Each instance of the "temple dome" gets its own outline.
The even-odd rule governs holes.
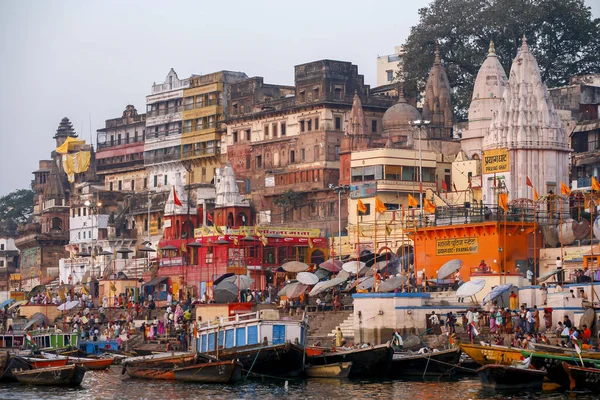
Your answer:
[[[410,126],[410,121],[421,120],[421,115],[415,107],[407,103],[404,97],[400,95],[399,101],[387,110],[386,111],[383,116],[382,123],[384,134],[391,129],[406,128]]]

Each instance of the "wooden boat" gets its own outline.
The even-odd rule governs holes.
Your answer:
[[[318,346],[309,346],[305,348],[305,351],[307,356],[311,356],[320,355],[324,353],[328,353],[334,351],[331,348]]]
[[[569,387],[571,382],[569,377],[563,367],[563,362],[572,365],[581,365],[581,361],[583,361],[583,367],[590,368],[600,368],[600,361],[598,360],[582,358],[581,360],[577,356],[554,354],[556,353],[533,353],[529,351],[523,351],[523,354],[527,356],[531,356],[532,364],[536,369],[542,369],[547,371],[547,376],[549,380],[558,384],[564,387]]]
[[[544,379],[547,373],[539,370],[522,368],[511,366],[495,364],[487,364],[477,370],[482,386],[486,388],[497,389],[523,390],[521,389],[541,390],[542,388]]]
[[[563,361],[562,366],[566,373],[569,379],[569,386],[570,390],[576,390],[587,389],[596,392],[600,392],[600,368],[591,368],[575,366]]]
[[[511,365],[515,362],[523,361],[524,357],[521,351],[523,349],[511,348],[505,346],[489,345],[481,345],[465,343],[460,343],[460,349],[480,365],[494,364],[507,365]]]
[[[24,371],[13,371],[14,375],[19,382],[23,384],[33,385],[56,386],[75,386],[80,385],[86,372],[84,368],[76,365],[67,365],[69,366],[52,367],[35,369]]]
[[[534,349],[539,352],[546,353],[554,353],[566,355],[574,355],[579,358],[574,348],[567,348],[559,346],[549,345],[541,343],[533,343]],[[600,352],[590,351],[581,351],[581,357],[583,358],[600,360]]]
[[[43,356],[48,359],[66,359],[67,364],[74,364],[79,365],[83,367],[87,370],[103,370],[108,369],[115,359],[111,357],[103,358],[80,357],[72,356],[66,356],[57,354],[42,352]]]
[[[59,358],[53,359],[34,357],[24,357],[22,358],[31,364],[32,368],[37,369],[41,368],[54,367],[66,366],[67,362],[67,358]]]
[[[126,373],[131,377],[144,379],[167,380],[175,380],[173,369],[185,366],[190,365],[194,362],[196,355],[191,353],[175,354],[166,353],[160,355],[136,357],[123,360],[122,364],[123,368],[122,373]]]
[[[458,347],[453,349],[423,353],[407,352],[398,352],[394,353],[389,374],[390,378],[400,378],[404,376],[430,376],[451,375],[460,359],[461,353],[461,349]]]
[[[307,357],[307,364],[314,365],[324,365],[342,362],[352,362],[352,366],[349,376],[351,378],[376,377],[385,377],[389,370],[391,365],[394,352],[389,343],[361,349],[349,350],[338,350],[332,353],[325,353],[321,355]]]
[[[307,377],[316,378],[347,378],[351,372],[352,362],[339,362],[341,363],[336,363],[321,365],[310,365],[310,364],[305,367],[305,373]]]
[[[17,380],[13,373],[15,371],[20,371],[29,370],[33,368],[31,364],[26,360],[23,357],[10,355],[6,365],[0,378],[0,382],[16,382]]]
[[[220,361],[197,364],[180,368],[176,368],[173,370],[175,378],[178,381],[202,383],[234,383],[241,379],[243,367],[242,364],[233,359],[228,361]]]
[[[244,373],[250,376],[267,376],[285,378],[299,377],[303,374],[305,355],[303,346],[288,342],[283,344],[263,346],[259,345],[247,346],[242,346],[229,349],[222,349],[218,352],[200,353],[199,357],[207,361],[216,360],[218,355],[218,361],[237,360],[243,365]]]

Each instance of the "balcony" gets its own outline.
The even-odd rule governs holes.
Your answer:
[[[173,107],[155,109],[147,111],[147,117],[153,117],[172,114],[182,111],[182,107],[183,106],[180,105],[176,106],[171,106]]]
[[[175,153],[173,153],[157,155],[153,156],[146,156],[144,162],[145,165],[157,164],[166,162],[177,161],[181,159],[181,156],[179,152]]]
[[[139,137],[130,137],[119,139],[112,141],[100,143],[97,143],[97,149],[99,150],[128,144],[139,143],[144,143],[143,137],[137,136]]]
[[[147,135],[146,139],[148,140],[155,139],[159,139],[163,137],[173,136],[176,135],[181,134],[182,131],[181,128],[175,128],[177,129],[173,129],[165,131],[152,132],[148,132]]]
[[[589,177],[584,177],[586,178],[579,178],[575,181],[577,186],[572,189],[576,189],[591,188],[592,184],[591,179],[593,178]],[[600,182],[600,177],[595,177],[596,180]]]
[[[141,159],[124,161],[120,162],[114,162],[103,164],[97,165],[97,171],[104,174],[114,170],[129,169],[137,167],[144,167],[144,158]]]
[[[212,148],[200,149],[188,150],[184,150],[182,156],[183,159],[201,157],[206,157],[218,155],[220,154],[220,149],[219,147],[215,148],[214,147]]]

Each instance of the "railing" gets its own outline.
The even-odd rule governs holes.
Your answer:
[[[182,157],[185,158],[196,156],[212,155],[221,153],[220,152],[220,148],[218,148],[213,147],[213,148],[200,149],[188,150],[184,150]]]
[[[102,172],[103,172],[116,168],[124,168],[133,167],[139,165],[144,165],[144,158],[140,158],[140,159],[124,161],[122,162],[112,162],[105,164],[98,164],[97,167],[97,171]]]
[[[148,131],[146,139],[148,140],[151,139],[157,139],[163,137],[171,136],[181,134],[181,128],[175,128],[177,129],[172,129],[167,131],[149,132]]]
[[[160,163],[179,160],[181,158],[181,154],[178,152],[179,153],[161,154],[163,155],[151,156],[145,156],[145,165]]]
[[[107,142],[99,143],[97,143],[97,146],[98,150],[105,148],[113,147],[122,145],[127,144],[138,143],[142,143],[144,142],[143,137],[139,136],[137,137],[128,137]]]
[[[147,117],[153,117],[161,115],[166,115],[175,113],[180,112],[182,108],[179,104],[178,106],[175,106],[164,108],[155,109],[147,111]]]

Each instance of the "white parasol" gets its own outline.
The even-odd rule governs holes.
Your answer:
[[[513,285],[509,283],[510,284],[505,284],[496,286],[496,287],[484,297],[483,302],[484,306],[487,302],[492,301],[510,289]]]
[[[457,297],[461,298],[473,296],[481,291],[485,287],[486,281],[485,279],[473,279],[461,285],[456,292]]]
[[[285,263],[280,267],[283,269],[288,272],[300,272],[307,271],[309,266],[305,263],[297,261],[290,261]]]
[[[541,283],[547,280],[553,276],[557,274],[563,270],[561,269],[556,269],[552,271],[551,271],[540,276],[537,280],[537,281]]]
[[[372,277],[364,277],[359,280],[358,289],[364,290],[368,290],[372,288],[374,285],[374,278]]]
[[[342,269],[347,272],[353,274],[358,274],[359,271],[364,267],[365,267],[365,263],[364,262],[356,261],[350,261],[348,262],[347,262],[342,265]]]
[[[445,279],[460,269],[463,265],[463,264],[462,260],[458,259],[454,259],[454,260],[449,261],[442,266],[439,270],[437,274],[437,278],[440,279]]]
[[[405,276],[401,276],[399,277],[395,276],[388,279],[382,282],[381,283],[379,287],[379,292],[390,292],[395,290],[395,289],[399,288],[404,284],[402,283],[406,283],[406,278]]]
[[[338,272],[342,269],[342,265],[343,265],[342,261],[333,259],[328,259],[328,260],[320,264],[319,263],[319,267],[334,273]]]
[[[78,300],[75,300],[67,302],[60,304],[57,308],[57,310],[62,311],[67,311],[72,309],[78,306],[79,305],[79,301]]]
[[[301,283],[307,285],[315,285],[319,280],[319,278],[315,274],[308,272],[301,272],[297,274],[297,280]]]
[[[234,275],[223,279],[222,282],[228,282],[232,283],[242,291],[245,290],[250,289],[254,280],[246,275]]]

